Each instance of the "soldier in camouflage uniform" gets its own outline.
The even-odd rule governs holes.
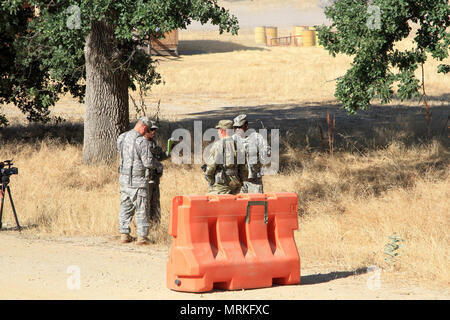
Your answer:
[[[148,215],[149,220],[151,229],[156,229],[160,222],[161,215],[160,198],[160,188],[159,190],[160,179],[163,173],[163,166],[161,161],[165,160],[170,157],[169,151],[163,152],[161,147],[156,144],[155,138],[157,126],[153,125],[150,129],[149,132],[145,134],[145,138],[149,141],[150,145],[150,149],[154,159],[154,169],[149,170],[148,191],[148,201],[147,205]]]
[[[262,177],[264,175],[263,170],[263,166],[267,161],[267,157],[270,157],[271,149],[266,140],[262,136],[262,135],[254,131],[249,134],[247,117],[244,113],[233,119],[233,126],[235,129],[235,133],[232,137],[239,147],[242,147],[245,151],[246,164],[248,175],[244,180],[241,190],[242,193],[264,193]]]
[[[140,245],[149,243],[148,235],[150,226],[147,214],[148,198],[148,183],[149,171],[155,170],[155,159],[151,152],[151,143],[144,137],[149,131],[153,124],[146,116],[138,120],[138,121],[133,129],[121,134],[118,138],[117,143],[117,147],[120,154],[119,179],[121,197],[120,200],[119,225],[119,231],[121,234],[121,243],[131,242],[130,231],[130,223],[135,212],[138,238],[137,243]]]
[[[230,136],[233,128],[233,122],[230,120],[221,120],[216,127],[218,130],[220,140],[216,141],[211,148],[209,157],[206,164],[205,172],[205,177],[210,186],[210,194],[235,194],[239,193],[242,183],[242,179],[246,176],[245,169],[245,160],[243,150],[238,150],[234,141]],[[238,159],[242,159],[239,164]]]

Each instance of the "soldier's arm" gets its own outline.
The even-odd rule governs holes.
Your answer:
[[[212,185],[215,181],[215,176],[217,165],[215,161],[215,151],[212,147],[209,158],[207,159],[206,168],[204,172],[206,180],[207,180],[210,185]]]
[[[207,165],[205,172],[205,177],[210,183],[214,181],[215,179],[216,165]]]
[[[147,140],[143,139],[139,142],[139,151],[141,156],[141,160],[143,164],[144,167],[151,169],[155,169],[156,167],[156,161],[157,161],[151,151],[151,145]]]
[[[262,164],[267,166],[269,158],[271,155],[271,148],[268,143],[267,141],[262,135],[258,134],[258,147],[261,159],[260,159]]]
[[[122,148],[122,144],[125,136],[125,133],[123,133],[120,135],[119,136],[117,140],[117,150],[120,154]]]

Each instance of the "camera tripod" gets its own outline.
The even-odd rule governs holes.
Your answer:
[[[9,181],[8,177],[3,177],[1,187],[2,195],[0,201],[1,199],[0,212],[0,231],[2,227],[2,222],[4,203],[4,198],[6,197],[6,193],[8,194],[11,205],[16,223],[18,230],[21,231],[21,227],[19,223],[17,215],[12,197],[9,185],[8,186]]]

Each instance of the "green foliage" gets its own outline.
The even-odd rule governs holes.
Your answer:
[[[0,0],[0,82],[0,103],[14,103],[25,113],[30,121],[49,121],[49,108],[57,102],[59,94],[68,92],[82,102],[85,94],[85,64],[84,49],[86,38],[90,31],[92,21],[105,21],[114,27],[114,33],[121,53],[114,65],[118,65],[129,74],[129,87],[136,91],[136,83],[146,91],[151,85],[160,82],[160,77],[156,70],[155,62],[138,48],[152,35],[161,37],[164,32],[179,28],[186,28],[193,20],[218,25],[220,33],[226,31],[236,35],[238,28],[237,19],[226,10],[218,5],[216,0],[74,0],[30,0],[26,1],[14,0]],[[24,8],[25,2],[39,9],[39,14],[34,14],[30,7]],[[6,124],[6,119],[0,114],[0,124]],[[70,10],[70,6],[76,6],[74,10]]]
[[[17,40],[29,38],[28,21],[33,15],[31,8],[23,8],[23,1],[4,1],[0,3],[0,103],[15,103],[27,116],[30,121],[43,120],[48,120],[48,115],[47,108],[54,98],[53,89],[49,77],[48,70],[43,67],[36,58],[35,52],[32,47],[26,46],[26,43]],[[8,124],[8,122],[5,116],[0,113],[0,126]]]
[[[388,239],[390,239],[390,243],[389,241],[385,246],[385,247],[384,251],[387,256],[385,259],[386,262],[391,264],[396,262],[400,254],[399,250],[402,247],[401,242],[405,241],[399,237],[395,232],[392,236],[388,236]]]
[[[450,36],[446,29],[450,26],[450,8],[447,0],[427,0],[423,1],[401,0],[336,0],[325,9],[326,17],[332,21],[331,25],[319,27],[319,43],[327,49],[331,55],[344,54],[353,56],[353,62],[346,74],[337,81],[335,96],[349,113],[353,113],[360,109],[367,109],[373,99],[378,98],[384,103],[388,103],[392,100],[394,93],[394,84],[398,86],[397,94],[402,101],[420,96],[419,91],[421,83],[414,73],[420,65],[427,61],[427,53],[434,59],[441,61],[448,57],[448,51],[450,43]],[[409,36],[412,30],[411,23],[417,24],[418,29],[414,37],[414,48],[402,52],[395,48],[395,44]],[[437,71],[441,73],[448,73],[450,69],[449,65],[440,65]],[[377,5],[380,13],[379,17],[373,17],[377,12],[370,8]],[[372,22],[378,18],[379,25],[374,28]]]

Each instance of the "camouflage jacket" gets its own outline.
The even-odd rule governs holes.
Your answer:
[[[142,136],[136,131],[132,129],[132,130],[123,133],[118,137],[117,144],[118,151],[120,155],[119,180],[120,185],[124,187],[135,188],[145,188],[148,182],[150,170],[155,170],[156,162],[151,150],[151,144]]]
[[[152,183],[159,183],[161,177],[163,173],[163,166],[161,162],[162,161],[166,160],[169,156],[164,152],[163,152],[161,147],[157,145],[157,144],[154,140],[150,140],[149,142],[150,146],[150,150],[153,156],[154,160],[154,168],[149,171],[149,182]]]
[[[205,177],[211,186],[215,184],[226,186],[229,186],[233,189],[239,188],[243,180],[246,176],[245,165],[245,160],[243,150],[239,150],[234,140],[230,137],[226,137],[215,142],[211,148],[209,157],[206,164]]]
[[[263,174],[263,166],[268,164],[268,158],[271,154],[271,149],[266,140],[262,135],[253,130],[248,135],[239,129],[232,137],[235,142],[245,151],[245,163],[247,167],[248,176],[246,177],[249,179],[260,178]]]

